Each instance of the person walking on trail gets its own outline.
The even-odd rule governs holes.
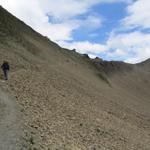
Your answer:
[[[6,61],[4,61],[1,67],[3,71],[5,80],[8,80],[8,74],[9,68],[10,70],[9,63]]]

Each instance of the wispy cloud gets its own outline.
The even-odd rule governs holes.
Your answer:
[[[69,43],[67,42],[63,42],[59,43],[64,47],[67,47],[72,50],[72,49],[76,49],[76,51],[83,54],[85,53],[89,54],[87,53],[92,53],[93,55],[96,54],[94,55],[98,54],[97,55],[101,53],[102,52],[106,51],[107,49],[107,47],[105,45],[94,43],[87,41],[84,41],[80,42],[73,42]]]

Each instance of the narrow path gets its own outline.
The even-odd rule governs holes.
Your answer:
[[[18,107],[16,103],[14,98],[4,90],[0,87],[0,150],[20,150],[20,143],[21,128],[20,130],[21,124],[21,112],[20,112]]]

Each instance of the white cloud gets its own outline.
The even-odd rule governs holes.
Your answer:
[[[108,51],[107,53],[109,54],[106,54],[110,57],[114,58],[115,57],[124,57],[128,54],[127,51],[120,49],[116,49],[116,50],[112,52]]]
[[[105,45],[93,43],[87,41],[84,41],[80,42],[74,42],[70,43],[66,42],[60,42],[59,44],[64,47],[66,47],[70,49],[76,49],[76,51],[83,54],[86,53],[92,53],[94,56],[94,54],[97,55],[107,50],[107,47]]]
[[[110,36],[110,37],[107,43],[110,48],[112,48],[117,47],[121,49],[124,48],[132,48],[136,47],[134,48],[141,46],[139,47],[145,46],[149,46],[150,44],[150,34],[147,34],[137,31],[136,32],[126,33],[119,34]]]
[[[45,2],[41,1],[39,1],[40,5],[41,5],[43,10],[47,10],[45,11],[49,13],[48,14],[53,16],[58,19],[65,19],[72,18],[72,17],[86,13],[88,10],[89,12],[90,7],[100,2],[100,0],[81,0],[83,1],[75,0],[56,0],[58,1],[54,0],[45,0]]]
[[[139,62],[146,59],[150,57],[150,34],[146,34],[141,32],[136,31],[138,32],[134,32],[122,34],[117,34],[113,35],[109,38],[107,42],[107,46],[112,49],[116,49],[116,50],[113,55],[117,57],[118,55],[118,51],[120,54],[120,50],[122,51],[121,53],[126,55],[128,56],[125,61],[128,62],[134,63]],[[119,51],[117,50],[120,49]]]
[[[90,30],[94,29],[99,28],[101,27],[104,19],[103,18],[103,17],[96,15],[89,15],[86,19],[81,21],[81,26],[85,28],[87,29],[85,30]]]
[[[49,38],[50,36],[50,39],[57,42],[60,41],[68,40],[68,41],[73,39],[72,36],[72,31],[77,28],[78,28],[79,25],[75,22],[66,22],[64,23],[54,23],[56,24],[49,23],[45,23],[35,27],[36,30],[44,35],[48,36]]]
[[[92,54],[88,54],[88,55],[91,59],[95,59],[97,56]]]
[[[126,62],[133,63],[137,63],[145,60],[149,58],[150,58],[150,47],[145,48],[147,47],[145,47],[142,51],[142,49],[137,49],[137,51],[135,55],[136,56],[131,57],[127,59],[126,58]]]
[[[149,20],[150,16],[150,0],[138,0],[132,4],[127,8],[128,16],[123,20],[123,24],[127,27],[133,27],[131,28],[135,27],[150,28],[150,18]]]

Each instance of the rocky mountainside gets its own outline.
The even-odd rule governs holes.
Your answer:
[[[22,137],[26,142],[22,145],[24,149],[53,150],[139,150],[150,150],[150,104],[150,74],[149,70],[150,66],[150,61],[148,60],[142,63],[133,65],[122,62],[113,62],[104,61],[98,58],[92,60],[85,55],[82,55],[72,51],[62,48],[58,45],[47,38],[36,32],[30,27],[12,15],[0,6],[0,61],[8,60],[11,66],[10,76],[8,82],[2,83],[2,74],[1,79],[0,86],[6,89],[12,93],[16,99],[16,101],[21,108],[21,112],[24,116],[23,123],[23,132]]]

